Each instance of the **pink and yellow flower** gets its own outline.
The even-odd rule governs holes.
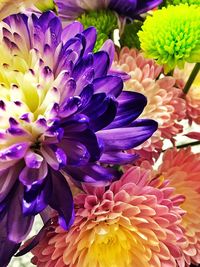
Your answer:
[[[181,224],[185,231],[186,241],[182,246],[183,252],[182,256],[178,262],[181,267],[189,266],[192,263],[196,264],[200,264],[200,212],[199,214],[200,206],[200,154],[193,154],[190,148],[182,149],[178,151],[175,149],[166,151],[163,158],[163,162],[159,169],[159,173],[165,178],[170,181],[170,186],[172,186],[176,189],[175,193],[185,195],[185,201],[181,204],[181,208],[187,212],[183,217],[183,220]]]
[[[86,193],[79,194],[75,199],[76,213],[75,223],[67,233],[55,223],[49,232],[47,229],[45,235],[41,240],[38,246],[33,249],[34,259],[33,257],[32,262],[39,267],[49,266],[50,267],[106,267],[110,266],[131,267],[153,267],[176,266],[176,260],[181,256],[180,246],[182,242],[183,234],[179,225],[183,212],[178,206],[183,200],[183,196],[172,197],[173,189],[168,187],[167,183],[162,184],[157,188],[153,186],[158,182],[155,180],[149,182],[149,172],[138,167],[133,167],[118,181],[114,182],[108,189],[102,187],[97,188],[86,186],[85,189]]]
[[[147,98],[148,103],[140,117],[148,117],[156,120],[159,125],[157,132],[155,132],[153,136],[139,147],[137,149],[141,156],[151,161],[152,157],[157,158],[159,154],[158,153],[162,149],[164,137],[173,141],[174,138],[177,134],[182,132],[182,127],[178,122],[186,116],[186,106],[185,101],[182,97],[182,90],[176,86],[176,79],[170,76],[163,76],[162,71],[162,67],[158,65],[152,60],[144,58],[143,54],[134,49],[129,49],[125,46],[116,57],[114,68],[127,72],[130,76],[130,79],[125,82],[124,90],[126,90],[139,92],[145,95]]]

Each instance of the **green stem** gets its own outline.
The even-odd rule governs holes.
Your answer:
[[[184,89],[183,90],[184,93],[187,94],[189,92],[190,88],[198,73],[200,69],[200,63],[196,63],[192,71],[186,84],[185,85]]]
[[[195,141],[193,142],[184,144],[176,146],[176,148],[184,148],[189,146],[193,146],[200,145],[200,141]]]

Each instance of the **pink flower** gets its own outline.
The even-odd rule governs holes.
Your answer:
[[[200,73],[199,73],[193,83],[189,91],[186,96],[187,112],[187,117],[191,125],[192,121],[197,122],[195,123],[200,124],[200,92],[199,94],[200,86]],[[195,64],[186,63],[185,66],[186,67],[182,70],[181,70],[177,68],[174,72],[174,76],[176,79],[180,79],[179,82],[181,87],[184,88],[185,84],[186,83],[193,68]]]
[[[31,261],[39,267],[107,267],[111,266],[130,267],[162,267],[167,266],[176,267],[176,261],[181,255],[180,247],[183,240],[183,234],[179,225],[184,211],[178,205],[183,202],[183,197],[178,195],[172,197],[173,189],[167,185],[167,182],[158,184],[157,178],[149,183],[150,172],[138,167],[133,167],[118,181],[114,182],[107,190],[105,187],[96,188],[87,185],[85,188],[86,193],[79,194],[75,197],[76,215],[75,222],[71,229],[67,232],[56,224],[52,230],[46,231],[45,236],[33,250],[34,257]]]
[[[185,196],[185,201],[181,204],[181,208],[187,212],[183,217],[183,220],[181,224],[185,231],[186,241],[182,247],[183,251],[183,255],[179,260],[179,266],[183,267],[188,266],[192,263],[196,264],[200,264],[200,154],[193,154],[190,148],[182,149],[178,151],[175,149],[166,151],[163,158],[163,162],[159,169],[159,173],[166,179],[170,181],[170,185],[176,189],[175,192],[177,194],[181,194]]]
[[[176,86],[176,79],[170,76],[164,76],[162,73],[162,68],[159,66],[152,60],[144,58],[143,54],[134,49],[129,49],[124,47],[117,56],[113,68],[120,70],[125,71],[129,74],[131,78],[125,82],[125,90],[140,92],[147,97],[148,103],[140,117],[143,118],[151,118],[157,121],[159,125],[158,129],[150,139],[132,151],[133,153],[136,149],[143,158],[150,160],[153,158],[158,158],[159,153],[162,149],[164,138],[170,139],[172,142],[177,134],[182,132],[182,127],[179,123],[179,121],[186,117],[186,106],[185,101],[182,97],[182,90]]]

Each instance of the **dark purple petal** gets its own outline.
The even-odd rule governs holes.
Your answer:
[[[119,96],[122,91],[123,87],[123,83],[122,79],[116,76],[113,76],[109,75],[107,76],[95,79],[93,82],[94,90],[95,93],[105,93],[109,95],[114,95],[115,97]]]
[[[122,127],[130,123],[138,117],[143,111],[147,103],[147,100],[145,96],[139,93],[133,92],[123,91],[117,99],[119,104],[117,110],[117,114],[113,122],[108,125],[107,129],[117,128]]]
[[[98,132],[97,134],[98,138],[102,140],[103,142],[105,151],[120,150],[125,150],[130,149],[139,145],[148,139],[157,129],[157,124],[156,122],[152,120],[145,119],[143,120],[138,120],[130,124],[128,127],[124,128],[120,128],[104,130]]]
[[[1,267],[7,267],[12,257],[16,253],[20,246],[20,243],[18,244],[14,242],[13,242],[6,238],[0,237],[0,259]]]
[[[41,229],[35,237],[31,239],[30,243],[27,244],[29,245],[27,245],[16,254],[15,257],[19,257],[24,255],[31,251],[35,246],[37,246],[40,241],[45,237],[47,232],[50,233],[50,232],[54,232],[55,230],[55,228],[50,224],[52,224],[52,220],[50,218]]]
[[[74,220],[74,210],[73,197],[69,186],[66,179],[64,177],[60,172],[56,172],[52,170],[49,174],[50,179],[52,179],[52,185],[53,191],[51,196],[49,205],[58,212],[59,216],[59,224],[66,230],[68,230],[72,224]]]
[[[145,1],[137,1],[137,14],[141,14],[153,9],[154,8],[161,4],[163,0],[149,0]]]
[[[76,89],[75,94],[78,95],[79,95],[84,87],[92,82],[94,77],[93,60],[93,55],[91,54],[87,54],[89,55],[85,58],[80,60],[80,61],[75,67],[73,71],[72,76],[76,81],[77,88]]]
[[[90,27],[88,28],[81,33],[85,36],[86,41],[86,45],[85,50],[83,56],[85,56],[89,53],[93,51],[96,41],[97,37],[97,32],[95,28],[94,27]]]
[[[27,236],[31,229],[33,221],[33,217],[31,216],[24,216],[22,210],[23,189],[23,187],[22,186],[18,186],[12,197],[12,199],[10,203],[7,218],[7,225],[8,239],[12,241],[18,243],[22,242]]]
[[[104,51],[100,51],[94,54],[94,61],[93,65],[94,69],[94,74],[95,74],[94,78],[100,78],[98,77],[106,76],[107,73],[110,65],[110,59],[108,53]]]
[[[72,133],[72,136],[74,132],[81,132],[87,129],[88,129],[89,125],[89,119],[86,115],[82,114],[74,114],[76,115],[69,117],[71,118],[66,118],[66,120],[62,120],[61,123],[61,127],[63,127],[65,136],[71,136]]]
[[[65,104],[64,102],[63,105],[60,107],[59,116],[64,118],[65,117],[66,117],[70,116],[77,112],[78,109],[81,104],[81,98],[78,96],[75,96],[68,98]]]
[[[97,161],[100,157],[102,151],[102,147],[100,142],[98,142],[97,138],[94,132],[90,129],[87,129],[81,132],[74,132],[74,133],[64,137],[61,144],[63,149],[64,149],[67,156],[69,158],[71,153],[75,155],[75,154],[79,153],[78,154],[80,153],[75,151],[72,152],[72,150],[76,149],[77,147],[63,145],[65,144],[65,141],[75,142],[82,144],[86,147],[88,152],[90,156],[90,161]],[[86,155],[87,157],[87,154],[88,153],[81,149],[84,153],[83,154],[83,158],[84,160]]]
[[[91,156],[86,146],[83,144],[77,141],[78,140],[63,139],[61,144],[67,155],[67,164],[70,165],[74,165],[76,166],[83,165],[87,164],[90,160]]]
[[[111,123],[115,117],[117,112],[117,108],[118,104],[115,98],[111,97],[106,97],[104,100],[100,101],[99,102],[97,105],[91,105],[91,109],[92,110],[88,109],[88,112],[85,112],[90,119],[90,126],[95,132],[101,129],[102,129]],[[90,102],[93,103],[93,101]],[[94,95],[97,96],[99,95]],[[95,106],[95,110],[94,108]],[[89,111],[89,115],[88,113]]]
[[[127,164],[134,163],[132,162],[136,160],[140,157],[136,154],[130,154],[123,152],[119,152],[113,151],[115,152],[103,153],[103,154],[100,159],[99,162],[107,164],[116,164],[118,165],[123,164]]]
[[[163,1],[161,0],[151,0],[147,1],[129,0],[123,1],[125,0],[111,0],[108,6],[110,9],[115,11],[122,16],[127,16],[131,18],[135,18],[137,15],[148,11],[160,4]]]
[[[0,266],[3,267],[7,267],[13,255],[15,254],[18,249],[20,245],[19,243],[13,242],[9,240],[7,235],[6,222],[7,224],[6,218],[0,222]]]
[[[45,179],[44,181],[35,183],[30,187],[26,187],[25,189],[23,201],[23,214],[27,216],[28,215],[36,215],[40,212],[45,209],[49,202],[49,200],[51,196],[52,191],[52,187],[51,180],[49,179]]]
[[[99,165],[95,164],[87,164],[86,166],[76,167],[68,166],[63,170],[65,170],[67,174],[69,174],[74,182],[77,186],[81,187],[81,183],[90,183],[95,185],[96,186],[100,186],[109,184],[112,180],[116,178],[117,174],[118,173],[114,170],[110,168],[105,168]]]

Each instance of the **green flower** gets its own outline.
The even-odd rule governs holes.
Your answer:
[[[97,40],[95,47],[95,50],[98,51],[98,50],[107,39],[112,38],[113,32],[117,27],[118,29],[118,21],[116,16],[115,13],[109,10],[99,10],[97,11],[90,11],[81,15],[78,19],[84,26],[84,28],[89,28],[87,27],[93,26],[96,28],[98,33]]]
[[[142,27],[142,32],[141,30],[138,34],[141,43],[141,47],[144,51],[147,57],[151,58],[156,59],[158,63],[164,65],[166,72],[171,71],[177,64],[179,68],[183,67],[185,62],[189,62],[192,63],[196,62],[200,62],[200,7],[193,5],[190,6],[181,4],[177,6],[169,6],[160,10],[154,12],[152,16],[148,16]]]
[[[38,0],[35,5],[37,8],[44,12],[50,10],[55,10],[55,4],[53,0]]]
[[[86,28],[93,26],[97,28],[98,33],[103,33],[107,35],[108,36],[112,34],[115,28],[116,29],[118,27],[117,18],[114,12],[113,12],[109,10],[100,10],[96,11],[92,11],[82,14],[78,19],[84,26]]]
[[[166,0],[165,3],[166,1],[166,5],[177,5],[181,4],[196,5],[200,5],[200,0]]]
[[[140,21],[135,20],[130,24],[126,24],[124,31],[120,39],[120,43],[122,47],[125,46],[129,47],[130,48],[135,48],[140,49],[140,42],[137,34],[140,29],[141,31],[141,27],[143,23]]]

